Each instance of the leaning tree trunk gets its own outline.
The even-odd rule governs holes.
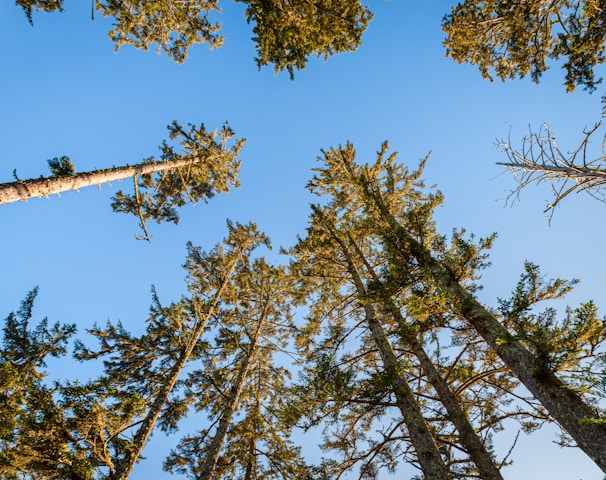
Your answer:
[[[0,204],[22,201],[37,197],[47,197],[52,194],[58,194],[62,192],[77,190],[86,187],[129,178],[139,175],[148,174],[194,164],[204,160],[199,157],[193,157],[150,163],[142,163],[131,166],[125,166],[87,172],[77,173],[72,175],[23,180],[0,184]]]
[[[371,191],[367,185],[362,185],[366,196],[372,203],[378,212],[380,217],[400,241],[391,245],[396,249],[406,248],[407,252],[413,255],[421,269],[428,272],[441,290],[447,294],[457,314],[468,321],[532,394],[546,409],[555,421],[574,439],[577,445],[606,473],[606,426],[597,411],[585,403],[581,397],[563,383],[553,372],[538,368],[532,353],[511,335],[508,330],[465,289],[458,282],[446,268],[393,217],[377,192]],[[385,242],[390,242],[388,231],[384,235]]]
[[[377,319],[373,307],[365,302],[363,306],[365,312],[366,322],[381,357],[385,370],[392,373],[391,386],[408,432],[425,478],[435,480],[452,478],[440,454],[428,425],[423,416],[414,394],[401,373],[396,356],[382,327]],[[363,298],[366,292],[362,281],[358,274],[348,250],[341,244],[342,251],[347,263],[347,267],[359,295]],[[333,237],[340,243],[339,238]]]
[[[424,418],[414,395],[408,384],[399,371],[397,359],[382,327],[370,307],[365,305],[366,322],[377,347],[386,370],[394,373],[391,382],[392,390],[396,397],[397,404],[405,423],[413,446],[425,478],[434,480],[451,478],[444,462],[435,443],[433,436]]]
[[[141,454],[170,395],[175,386],[182,371],[189,359],[205,329],[206,325],[213,314],[228,283],[242,255],[237,255],[230,265],[220,286],[215,293],[209,308],[203,316],[193,331],[190,338],[178,360],[167,374],[167,379],[156,396],[148,413],[134,436],[133,441],[134,448],[127,455],[116,469],[115,480],[126,480],[130,475]]]
[[[483,480],[504,480],[491,455],[486,449],[482,441],[476,432],[448,384],[436,368],[416,334],[415,333],[402,334],[402,339],[412,350],[428,380],[436,392],[441,402],[447,410],[449,419],[458,431],[461,444],[477,468],[480,476]],[[400,311],[386,292],[383,284],[349,233],[348,240],[363,263],[367,272],[371,275],[374,283],[380,290],[381,301],[388,309],[402,332],[408,332],[407,324]],[[341,248],[346,248],[343,243]]]
[[[232,418],[240,400],[240,396],[247,378],[249,369],[254,357],[261,328],[264,318],[259,321],[254,337],[251,340],[251,344],[249,348],[245,353],[245,358],[241,365],[236,380],[231,389],[227,404],[221,415],[221,419],[214,436],[210,444],[200,471],[196,476],[196,480],[212,480],[214,475],[217,463],[226,438],[228,429],[231,423]]]

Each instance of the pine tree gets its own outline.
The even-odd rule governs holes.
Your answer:
[[[150,219],[159,223],[165,221],[177,223],[180,219],[176,208],[202,201],[206,202],[217,194],[228,192],[231,188],[240,186],[237,179],[240,163],[238,156],[244,140],[236,140],[233,146],[227,145],[235,133],[226,125],[218,132],[208,132],[203,124],[198,127],[189,124],[189,131],[175,121],[168,128],[171,140],[181,139],[182,153],[176,153],[173,146],[164,141],[160,147],[162,153],[159,162],[151,157],[136,165],[77,173],[70,159],[65,156],[48,161],[52,176],[0,184],[0,204],[44,196],[96,185],[132,177],[134,181],[134,194],[125,194],[119,190],[113,200],[112,207],[114,211],[138,216],[144,239],[150,240],[145,224]]]
[[[63,357],[66,353],[67,343],[75,332],[75,325],[62,325],[57,322],[50,327],[46,318],[34,326],[32,320],[34,302],[38,292],[36,287],[27,294],[18,311],[9,314],[3,327],[2,347],[0,351],[0,476],[4,479],[11,480],[35,478],[61,479],[65,478],[90,479],[91,467],[82,459],[74,455],[70,448],[71,434],[66,426],[64,413],[55,396],[58,386],[44,380],[48,373],[43,370],[49,357]]]
[[[286,348],[292,329],[289,299],[292,282],[283,268],[271,267],[262,257],[251,263],[247,263],[231,284],[221,311],[214,322],[215,338],[201,367],[188,375],[186,397],[190,399],[196,411],[207,414],[209,425],[195,433],[184,437],[165,463],[165,469],[201,480],[228,478],[261,479],[299,479],[307,470],[298,450],[288,438],[290,430],[278,415],[279,407],[285,400],[286,382],[290,375],[285,368],[276,366],[274,357]]]
[[[189,297],[167,307],[161,306],[155,295],[150,318],[144,334],[138,337],[131,335],[120,325],[108,324],[105,329],[95,328],[90,332],[101,342],[98,350],[90,350],[80,343],[78,357],[82,359],[93,359],[105,357],[104,375],[92,385],[99,385],[109,394],[103,398],[102,405],[83,412],[85,418],[96,414],[97,409],[104,408],[103,416],[111,414],[117,405],[121,408],[130,403],[134,408],[128,410],[136,415],[127,430],[133,433],[131,438],[114,446],[120,447],[112,455],[109,477],[113,480],[123,480],[129,477],[150,436],[158,424],[166,430],[175,429],[178,421],[187,411],[188,404],[176,396],[180,377],[187,366],[202,355],[205,347],[202,337],[209,323],[220,311],[222,302],[234,277],[240,274],[243,266],[254,249],[268,240],[253,224],[243,225],[229,223],[229,236],[208,253],[190,245],[185,266],[188,271]],[[84,440],[91,444],[103,443],[106,438],[113,439],[102,431],[94,431],[95,438]],[[125,427],[122,434],[128,433]]]
[[[254,40],[257,46],[257,63],[259,67],[270,64],[274,65],[276,72],[286,70],[293,79],[295,69],[303,69],[310,55],[327,57],[338,53],[357,50],[361,42],[361,37],[372,18],[370,11],[357,0],[273,0],[238,0],[246,5],[246,20],[253,23]],[[194,44],[208,43],[211,48],[221,47],[223,41],[219,22],[212,19],[213,15],[220,13],[219,0],[197,0],[193,1],[173,0],[156,1],[124,0],[93,0],[93,19],[95,11],[113,19],[114,23],[109,35],[118,50],[123,44],[146,50],[155,45],[176,62],[181,63],[187,59],[189,50]],[[33,24],[32,13],[34,9],[48,11],[62,11],[63,0],[16,0],[16,4],[23,8],[29,21]]]
[[[419,334],[419,327],[405,320],[400,309],[395,302],[376,270],[380,270],[385,265],[386,259],[373,233],[355,214],[348,211],[351,206],[350,202],[339,205],[338,200],[334,198],[324,207],[313,206],[312,223],[308,230],[316,235],[324,234],[326,244],[331,244],[338,253],[349,259],[351,280],[356,284],[357,294],[365,302],[372,302],[383,317],[390,316],[404,343],[411,351],[432,387],[436,390],[439,401],[445,405],[449,420],[453,422],[459,432],[461,446],[470,454],[472,461],[477,465],[481,478],[502,478],[490,454],[474,429],[451,389],[424,349]],[[311,184],[310,188],[317,193],[323,187]],[[434,304],[431,315],[439,316]],[[318,250],[317,245],[308,248],[309,252]],[[363,252],[361,246],[368,252],[372,260]],[[404,306],[410,299],[400,299]],[[362,274],[368,278],[365,282],[361,279]],[[423,210],[416,213],[422,217]],[[483,430],[487,429],[487,425],[482,425]],[[460,458],[457,462],[460,470]]]
[[[316,276],[321,285],[310,287],[313,295],[315,290],[321,289],[323,298],[328,292],[336,293],[335,297],[320,301],[316,298],[310,301],[312,305],[312,317],[323,317],[334,318],[331,312],[334,304],[348,303],[344,297],[350,296],[355,303],[344,312],[334,306],[335,323],[327,328],[334,333],[334,337],[329,334],[324,348],[319,351],[328,350],[329,358],[336,353],[330,349],[333,344],[343,346],[352,336],[363,336],[358,353],[353,357],[358,358],[355,363],[368,361],[361,358],[373,358],[373,365],[387,395],[393,395],[392,405],[398,409],[409,441],[412,445],[416,454],[416,459],[426,478],[451,478],[437,447],[431,428],[423,417],[422,411],[406,379],[404,365],[395,353],[382,319],[367,296],[366,288],[352,253],[323,220],[324,214],[317,205],[313,210],[311,224],[306,238],[301,240],[293,250],[302,278],[311,277],[310,284]],[[377,473],[372,463],[364,466],[368,479]],[[345,426],[345,430],[353,430],[352,426]],[[319,352],[315,351],[312,356],[318,356]],[[358,421],[354,416],[349,421]],[[372,422],[371,415],[366,422]],[[340,215],[332,211],[333,216]],[[351,291],[346,294],[343,289]],[[314,328],[320,328],[318,323]]]
[[[401,199],[394,194],[402,184],[414,186],[406,200],[413,204],[422,193],[424,185],[420,178],[423,166],[411,173],[395,162],[395,154],[387,156],[388,145],[384,143],[375,163],[363,167],[355,163],[355,151],[352,145],[324,153],[324,167],[316,170],[315,182],[322,182],[326,189],[338,193],[341,202],[348,201],[356,205],[376,230],[390,258],[390,262],[402,278],[410,272],[419,272],[416,282],[435,286],[449,303],[454,313],[467,321],[566,432],[571,436],[580,448],[592,458],[600,468],[606,470],[606,446],[601,440],[606,432],[600,423],[601,417],[599,411],[586,403],[582,396],[560,378],[552,368],[536,368],[542,364],[542,360],[501,323],[495,314],[489,311],[475,299],[472,291],[463,284],[465,270],[455,269],[451,258],[434,256],[430,245],[424,243],[424,237],[432,228],[433,223],[430,218],[419,222],[415,213],[401,207]],[[440,201],[439,196],[434,196],[433,206]],[[432,209],[432,202],[427,202],[427,208]]]
[[[553,1],[540,0],[502,1],[465,0],[457,4],[443,20],[443,29],[447,36],[444,43],[447,49],[447,56],[460,63],[467,62],[478,66],[483,77],[492,79],[493,74],[502,80],[530,75],[533,81],[538,82],[542,73],[548,69],[548,62],[553,59],[564,58],[563,68],[566,72],[565,85],[569,92],[579,86],[592,91],[602,79],[596,77],[594,68],[604,62],[604,43],[606,24],[603,7],[599,2],[582,0],[568,1],[563,0]]]

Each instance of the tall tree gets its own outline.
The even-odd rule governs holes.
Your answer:
[[[606,11],[602,2],[594,0],[516,0],[500,1],[466,0],[458,3],[443,19],[442,26],[446,36],[444,43],[447,56],[460,63],[469,63],[477,66],[483,77],[492,80],[494,76],[504,80],[530,75],[533,81],[538,83],[542,74],[551,67],[549,63],[564,59],[562,66],[566,73],[564,82],[568,92],[580,87],[593,92],[603,80],[595,71],[606,59]],[[589,137],[596,131],[600,124],[583,132],[584,138],[579,147],[567,152],[560,150],[548,126],[523,138],[521,150],[512,147],[510,141],[499,143],[509,160],[498,164],[507,166],[520,182],[508,198],[517,198],[518,193],[529,184],[545,182],[549,184],[553,193],[553,200],[549,202],[545,211],[551,216],[559,202],[571,192],[585,192],[603,201],[601,190],[605,173],[603,151],[593,157],[586,158]]]
[[[36,288],[29,292],[18,311],[9,314],[3,326],[2,345],[0,352],[0,477],[9,480],[41,478],[58,479],[69,478],[88,479],[91,472],[88,464],[70,452],[70,433],[65,424],[65,417],[62,408],[54,397],[58,387],[44,380],[48,373],[43,370],[49,357],[63,357],[66,353],[67,343],[76,330],[75,325],[63,325],[56,323],[50,327],[46,318],[34,326],[32,320],[33,308],[38,289]]]
[[[448,412],[449,420],[453,422],[459,433],[461,446],[468,452],[472,460],[476,464],[481,478],[502,478],[491,455],[474,429],[446,380],[438,370],[423,347],[419,334],[422,330],[417,324],[406,321],[393,296],[377,272],[387,264],[379,246],[375,246],[375,257],[384,258],[370,260],[362,250],[361,245],[366,249],[377,239],[360,218],[348,212],[352,204],[340,205],[338,199],[333,198],[333,202],[329,202],[323,209],[316,207],[312,216],[313,228],[325,232],[329,240],[340,253],[350,260],[350,275],[356,286],[358,296],[368,302],[373,301],[377,309],[392,317],[396,327],[404,343],[409,347],[416,358],[428,381],[435,390],[440,401]],[[322,186],[311,183],[309,187],[314,193],[322,194]],[[416,212],[418,219],[430,213],[430,209],[422,208]],[[435,302],[429,315],[438,316]],[[367,276],[367,287],[360,276]],[[400,197],[405,197],[405,192],[399,192]],[[359,265],[360,273],[356,269],[355,264]],[[472,259],[464,259],[469,263]],[[404,298],[403,305],[408,302]]]
[[[372,17],[367,7],[362,6],[359,0],[274,0],[238,0],[246,5],[246,20],[255,24],[253,41],[257,44],[257,63],[259,67],[270,64],[274,65],[276,72],[286,69],[293,78],[295,69],[303,69],[309,56],[315,55],[327,57],[338,53],[356,50],[361,42],[361,37]],[[114,25],[109,34],[117,49],[126,44],[146,50],[153,45],[167,53],[170,58],[179,63],[187,59],[188,51],[194,44],[207,43],[213,48],[221,46],[224,38],[219,34],[221,23],[210,18],[212,14],[220,12],[219,0],[202,0],[188,1],[176,0],[154,1],[128,0],[93,0],[93,12],[98,11],[104,16],[114,19]],[[63,0],[16,0],[16,4],[22,7],[32,24],[32,10],[62,11]]]
[[[343,317],[338,314],[337,324],[353,323],[350,327],[334,327],[335,337],[329,340],[326,344],[344,344],[349,337],[356,335],[352,331],[361,330],[365,338],[356,357],[375,356],[375,367],[384,378],[386,390],[394,397],[393,404],[399,411],[404,426],[416,454],[416,459],[426,478],[451,478],[436,444],[431,428],[425,419],[416,398],[405,377],[402,363],[394,351],[382,321],[374,306],[366,297],[366,288],[350,249],[345,247],[322,220],[324,216],[319,207],[315,207],[306,238],[301,240],[293,250],[300,265],[296,267],[302,271],[302,277],[317,277],[320,282],[330,285],[314,287],[323,291],[338,292],[346,288],[350,293],[337,293],[336,298],[330,299],[330,303],[341,303],[343,295],[350,295],[354,302],[359,304]],[[314,299],[312,317],[329,316],[330,307]]]
[[[389,145],[385,143],[378,154],[376,162],[369,165],[358,165],[355,161],[355,151],[352,145],[324,152],[323,167],[317,169],[314,181],[322,183],[341,195],[341,201],[357,203],[380,236],[394,268],[404,277],[409,271],[421,273],[415,281],[436,286],[450,304],[454,312],[470,324],[558,423],[574,440],[581,449],[601,468],[606,471],[606,445],[601,440],[606,433],[606,426],[599,423],[602,417],[597,409],[587,404],[582,395],[556,375],[556,371],[545,364],[537,352],[531,350],[500,322],[496,315],[485,308],[461,282],[461,272],[453,268],[452,258],[435,256],[430,245],[423,244],[423,234],[432,228],[433,221],[418,222],[415,214],[401,207],[401,202],[396,193],[400,184],[411,184],[410,202],[423,195],[424,185],[421,179],[422,167],[411,172],[396,162],[396,154],[387,155]],[[433,208],[431,203],[427,203],[427,208]]]
[[[565,85],[569,92],[579,86],[592,91],[601,81],[594,69],[605,61],[606,15],[601,2],[592,0],[513,0],[504,1],[466,0],[457,4],[443,20],[443,29],[447,36],[444,42],[449,57],[460,63],[470,63],[478,66],[483,77],[493,80],[493,75],[503,80],[530,75],[533,81],[538,82],[542,73],[548,69],[550,60],[564,59]]]
[[[239,275],[248,258],[256,247],[267,240],[254,224],[242,225],[229,223],[229,236],[208,254],[190,245],[185,267],[188,271],[189,298],[163,308],[155,298],[152,314],[143,336],[135,337],[125,331],[119,323],[116,327],[109,323],[105,329],[95,328],[90,332],[101,341],[99,350],[89,350],[80,343],[78,356],[82,359],[92,359],[106,357],[104,374],[96,383],[112,386],[111,397],[105,399],[106,409],[111,412],[112,401],[135,397],[143,399],[144,411],[139,413],[131,425],[132,437],[121,451],[115,453],[110,478],[114,480],[123,480],[129,477],[158,421],[163,428],[172,429],[187,409],[187,404],[178,400],[175,390],[182,372],[190,362],[200,357],[204,348],[201,338],[212,318],[218,314],[233,277]]]
[[[207,131],[203,123],[198,127],[189,124],[189,131],[175,121],[167,127],[171,140],[179,139],[183,152],[176,153],[173,146],[164,141],[159,148],[162,152],[159,162],[150,156],[140,164],[79,173],[75,173],[75,169],[68,157],[49,159],[50,177],[25,180],[18,179],[14,182],[0,184],[0,204],[29,199],[81,188],[127,178],[134,178],[134,194],[126,194],[119,190],[113,200],[112,207],[115,212],[130,213],[138,216],[145,239],[149,239],[145,222],[151,219],[159,223],[165,221],[177,223],[179,219],[177,208],[190,203],[205,202],[217,194],[227,192],[233,187],[239,187],[238,175],[240,163],[238,155],[245,140],[240,139],[229,145],[234,133],[226,123],[220,132]]]
[[[290,428],[286,426],[277,413],[281,404],[285,403],[286,384],[289,374],[285,368],[277,366],[274,357],[285,349],[293,327],[289,302],[292,282],[284,268],[271,267],[262,257],[244,267],[239,276],[234,278],[220,314],[215,321],[216,337],[208,351],[203,367],[190,373],[187,381],[188,389],[186,396],[192,400],[196,410],[207,415],[210,424],[194,434],[186,436],[165,462],[165,468],[171,472],[184,473],[191,478],[206,480],[237,477],[248,480],[269,478],[300,479],[306,470],[298,449],[288,439]]]

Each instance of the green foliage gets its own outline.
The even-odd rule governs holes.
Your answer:
[[[45,367],[47,356],[61,357],[65,355],[68,340],[76,331],[75,325],[63,325],[56,323],[50,328],[46,317],[34,327],[30,325],[34,301],[38,292],[36,288],[29,292],[18,311],[9,315],[3,328],[2,348],[0,352],[0,477],[9,480],[28,478],[89,478],[90,472],[83,468],[70,450],[70,433],[65,424],[64,411],[54,398],[59,386],[49,386],[43,380],[47,373],[40,369]]]
[[[63,11],[62,6],[63,4],[63,0],[15,0],[17,5],[23,8],[28,19],[29,23],[33,25],[32,11],[34,8],[38,10],[43,10],[48,12],[57,10],[61,12]]]
[[[603,63],[606,58],[604,54],[604,40],[606,36],[606,12],[600,3],[592,0],[560,0],[554,1],[518,0],[467,0],[453,7],[451,13],[443,18],[443,29],[447,36],[444,44],[447,50],[447,56],[460,63],[469,63],[478,66],[483,77],[493,80],[493,74],[502,80],[530,75],[533,81],[538,82],[543,72],[548,69],[550,60],[565,59],[563,67],[566,72],[565,85],[569,92],[580,86],[592,92],[602,80],[595,77],[595,67]]]
[[[303,70],[309,56],[313,54],[326,58],[334,54],[356,50],[361,42],[361,37],[373,15],[356,0],[237,0],[247,5],[246,16],[248,22],[254,23],[254,39],[257,44],[257,63],[259,67],[273,63],[276,72],[286,69],[293,79],[295,69]]]
[[[292,282],[283,268],[274,268],[260,258],[253,261],[245,260],[241,266],[240,274],[234,278],[226,290],[221,312],[216,318],[214,339],[210,342],[199,368],[190,373],[184,383],[186,387],[185,398],[192,403],[196,411],[208,416],[209,424],[194,434],[185,436],[165,462],[165,470],[201,479],[217,478],[299,479],[306,470],[299,449],[289,439],[291,426],[284,422],[278,412],[287,394],[286,383],[290,375],[288,370],[274,364],[274,355],[286,349],[292,328],[289,295]],[[216,465],[211,459],[217,457]]]
[[[292,79],[295,69],[304,69],[308,57],[314,54],[325,58],[338,53],[356,50],[360,46],[362,36],[372,18],[370,11],[357,0],[237,0],[247,5],[245,16],[248,22],[254,23],[254,40],[257,45],[257,63],[259,67],[273,63],[276,72],[287,69]],[[194,44],[208,43],[211,48],[221,47],[224,38],[219,33],[222,24],[211,18],[212,13],[220,13],[219,0],[95,0],[94,9],[100,11],[102,15],[113,19],[113,27],[108,34],[118,50],[123,44],[146,50],[155,45],[158,51],[162,50],[178,64],[187,60],[189,50]],[[16,0],[16,4],[22,6],[31,24],[33,8],[46,11],[61,10],[63,0]]]
[[[51,177],[64,177],[73,175],[75,172],[75,168],[69,157],[63,156],[59,158],[56,157],[47,161],[49,168],[51,172]]]
[[[189,131],[175,121],[167,127],[171,140],[178,140],[184,153],[175,153],[175,147],[164,141],[159,148],[162,152],[160,161],[174,161],[186,158],[195,158],[196,162],[187,166],[175,168],[152,174],[141,175],[135,182],[135,192],[132,196],[119,191],[113,199],[112,208],[117,212],[139,215],[142,229],[146,232],[145,223],[150,219],[160,223],[164,221],[178,223],[179,219],[177,208],[189,203],[194,204],[200,201],[206,202],[217,194],[226,193],[231,189],[239,186],[238,176],[240,164],[239,153],[245,140],[241,139],[235,140],[233,145],[228,145],[235,134],[226,123],[219,132],[208,132],[203,123],[199,127],[189,124]],[[155,158],[151,157],[145,161],[153,164]]]
[[[552,372],[559,373],[572,386],[584,393],[589,393],[598,382],[606,360],[601,349],[606,339],[606,330],[603,319],[599,317],[597,308],[593,302],[587,302],[575,309],[567,307],[563,318],[559,319],[556,311],[553,307],[537,313],[533,309],[539,301],[561,298],[572,289],[576,281],[569,282],[559,279],[547,281],[542,278],[538,266],[526,262],[525,271],[509,300],[500,300],[499,310],[509,328],[515,333],[516,338],[523,342],[534,355],[536,373]]]
[[[210,13],[219,11],[218,0],[199,0],[191,1],[159,0],[99,0],[96,4],[104,17],[113,17],[114,24],[108,35],[115,43],[117,49],[126,44],[145,50],[155,44],[158,50],[162,49],[177,63],[183,63],[187,58],[189,48],[195,43],[208,43],[212,47],[220,47],[224,38],[217,33],[220,29],[220,24],[209,19]]]

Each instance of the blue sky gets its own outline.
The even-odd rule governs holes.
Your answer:
[[[549,277],[579,278],[582,282],[567,299],[572,306],[592,298],[604,310],[603,273],[606,269],[603,252],[605,206],[585,196],[571,196],[558,209],[550,225],[542,211],[550,193],[545,186],[528,189],[511,208],[503,200],[516,183],[494,163],[506,159],[494,147],[495,139],[506,137],[511,126],[514,141],[547,121],[565,150],[578,144],[582,129],[600,119],[600,94],[565,93],[562,71],[555,64],[538,86],[526,79],[506,83],[485,81],[473,67],[458,65],[445,58],[440,23],[452,2],[377,2],[370,5],[375,15],[358,51],[324,60],[312,59],[292,83],[286,73],[275,75],[270,67],[257,70],[251,28],[243,19],[243,4],[223,3],[224,47],[211,51],[204,45],[194,47],[186,64],[176,65],[164,55],[123,47],[117,54],[106,34],[111,22],[99,17],[91,22],[89,1],[66,0],[64,14],[34,14],[34,28],[11,0],[0,5],[2,51],[0,85],[0,182],[11,181],[14,168],[22,179],[47,174],[46,159],[68,154],[79,171],[137,162],[158,152],[156,148],[167,135],[165,126],[172,121],[201,123],[214,130],[227,120],[239,137],[249,138],[242,152],[241,188],[201,206],[182,209],[180,225],[151,225],[152,244],[134,240],[136,219],[110,212],[110,197],[120,188],[130,188],[129,181],[45,199],[0,207],[2,274],[0,289],[0,319],[16,308],[32,286],[40,286],[36,315],[78,324],[80,331],[111,318],[137,330],[147,316],[152,283],[165,303],[178,298],[185,290],[183,264],[187,240],[208,250],[224,236],[226,217],[239,222],[255,221],[271,238],[275,247],[291,245],[304,230],[311,198],[304,188],[321,149],[353,141],[361,160],[371,160],[383,140],[388,140],[402,161],[414,163],[432,150],[425,178],[445,193],[446,203],[438,212],[439,229],[446,233],[459,226],[482,237],[498,231],[499,237],[491,254],[492,266],[483,277],[482,301],[492,305],[513,289],[526,259],[538,263]],[[554,433],[547,428],[531,436],[521,436],[505,475],[511,479],[598,480],[602,473],[582,454],[553,446]],[[133,479],[173,477],[158,470],[159,460],[168,443],[157,433],[146,452],[150,460],[136,468]]]

